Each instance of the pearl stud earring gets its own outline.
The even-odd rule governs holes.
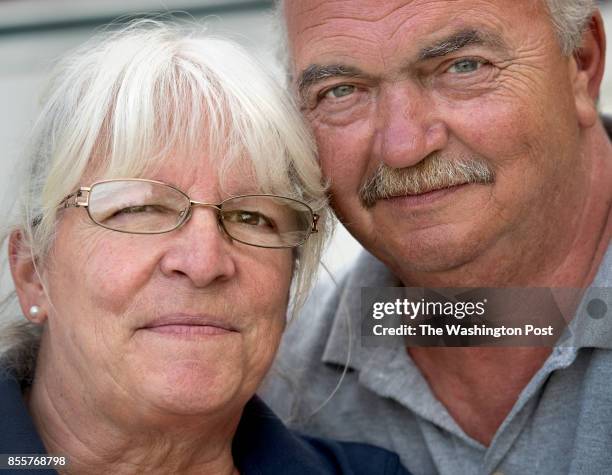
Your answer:
[[[29,315],[33,318],[35,318],[39,316],[41,312],[41,308],[40,307],[36,305],[32,305],[29,310]]]

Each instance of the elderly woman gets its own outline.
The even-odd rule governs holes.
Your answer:
[[[10,323],[3,332],[2,378],[0,382],[0,454],[57,454],[56,468],[63,473],[149,473],[248,474],[405,473],[394,455],[369,446],[298,437],[287,430],[254,394],[272,361],[284,327],[288,301],[299,304],[317,264],[326,222],[324,191],[309,136],[284,92],[240,48],[226,41],[199,36],[154,22],[141,22],[82,47],[59,65],[34,134],[29,179],[22,205],[22,219],[8,233],[10,265],[19,303],[28,324]],[[40,458],[10,457],[4,466],[46,465]]]

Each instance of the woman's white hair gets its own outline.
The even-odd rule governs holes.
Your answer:
[[[60,216],[57,207],[64,197],[79,187],[88,185],[83,179],[145,176],[180,150],[198,159],[205,152],[216,160],[222,182],[230,168],[236,167],[255,178],[261,192],[279,194],[306,201],[320,216],[320,232],[312,235],[302,247],[296,249],[292,296],[293,307],[297,308],[303,301],[316,274],[329,220],[326,202],[326,191],[316,159],[314,143],[291,99],[277,81],[237,44],[205,34],[202,26],[170,24],[153,20],[138,20],[118,31],[103,33],[63,59],[57,66],[32,135],[32,145],[27,157],[29,165],[19,204],[18,221],[7,227],[2,237],[5,242],[12,231],[20,230],[27,240],[34,262],[44,265],[45,258],[53,243],[54,231]],[[0,335],[0,348],[6,364],[31,366],[39,331],[28,323],[4,329]]]

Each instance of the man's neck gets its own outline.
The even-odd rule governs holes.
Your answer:
[[[486,446],[490,444],[499,427],[510,412],[522,391],[550,354],[551,349],[543,347],[536,348],[512,347],[486,348],[409,348],[408,353],[421,371],[436,398],[443,404],[451,416],[467,435]]]

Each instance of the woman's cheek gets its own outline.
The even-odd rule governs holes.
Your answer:
[[[152,248],[146,248],[143,242],[138,243],[134,242],[111,243],[109,239],[92,242],[86,261],[87,272],[82,276],[85,289],[89,289],[92,305],[109,312],[119,313],[127,308],[138,295],[141,288],[151,281],[156,265],[156,250]]]

